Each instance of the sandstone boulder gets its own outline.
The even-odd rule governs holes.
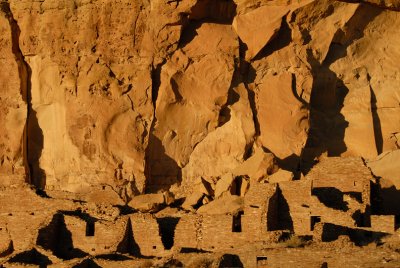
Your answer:
[[[227,173],[220,178],[216,184],[215,191],[215,199],[217,199],[222,196],[226,194],[231,194],[232,187],[235,180],[235,176],[233,174],[229,173]]]
[[[91,187],[89,191],[85,193],[81,193],[77,196],[81,197],[79,199],[94,203],[103,204],[122,205],[126,204],[125,203],[118,194],[112,187],[108,186],[102,186],[98,187]]]
[[[196,206],[198,206],[202,204],[202,201],[205,195],[201,192],[195,191],[187,197],[182,205],[182,208],[188,210],[194,210]]]
[[[212,215],[225,214],[235,214],[240,211],[243,210],[244,202],[243,197],[241,197],[233,195],[226,195],[209,203],[201,207],[197,210],[197,213],[204,214]]]
[[[182,204],[182,208],[186,209],[187,210],[193,210],[194,208],[206,203],[208,203],[210,197],[214,195],[214,191],[213,186],[215,189],[215,185],[210,183],[202,178],[198,178],[195,182],[193,187],[191,187],[193,192],[190,194],[185,198],[185,202]]]
[[[291,181],[293,180],[294,176],[292,172],[286,170],[280,169],[275,173],[269,176],[268,178],[268,182],[271,183],[277,183]]]
[[[165,193],[149,194],[145,194],[136,196],[132,198],[128,205],[133,208],[141,212],[155,212],[159,211],[162,207],[166,205],[170,205],[173,201],[174,200],[172,195],[168,192],[163,192]]]

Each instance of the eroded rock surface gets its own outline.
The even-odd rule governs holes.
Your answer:
[[[110,1],[2,0],[0,6],[0,87],[3,91],[0,100],[0,186],[7,187],[28,183],[56,198],[70,194],[70,198],[87,202],[99,199],[104,203],[119,205],[128,204],[133,197],[170,191],[179,199],[189,197],[187,207],[203,205],[220,197],[238,180],[242,182],[239,195],[244,195],[252,181],[265,180],[279,169],[285,180],[298,179],[309,171],[320,156],[354,156],[370,160],[385,152],[399,149],[400,117],[400,82],[396,60],[400,54],[398,43],[400,18],[398,1],[322,1],[200,0],[168,1]],[[222,190],[219,185],[226,174],[233,174],[229,185]],[[199,181],[205,182],[210,189],[198,189]]]

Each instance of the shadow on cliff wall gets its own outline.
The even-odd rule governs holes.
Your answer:
[[[23,100],[27,105],[27,117],[24,132],[23,151],[24,162],[26,170],[28,182],[34,185],[39,189],[44,189],[46,182],[46,174],[40,167],[39,161],[43,148],[43,133],[38,123],[37,113],[32,109],[31,86],[31,79],[32,71],[29,65],[25,60],[19,44],[21,31],[18,24],[13,15],[8,2],[2,2],[0,5],[0,10],[5,14],[9,24],[11,32],[12,52],[16,59],[18,66],[18,71],[20,82],[20,93]]]
[[[314,159],[326,151],[329,156],[339,156],[348,150],[344,141],[345,133],[345,129],[349,126],[341,111],[344,106],[344,100],[349,91],[342,81],[337,76],[334,72],[329,69],[329,65],[325,63],[320,64],[317,60],[313,58],[311,50],[309,52],[309,61],[313,67],[312,74],[314,78],[310,102],[310,127],[307,141],[302,153],[302,170],[305,174],[310,170],[314,163]]]
[[[27,127],[27,132],[26,136],[27,142],[27,157],[30,173],[31,179],[31,183],[41,190],[45,189],[46,183],[46,174],[44,170],[40,166],[40,159],[42,154],[44,143],[44,138],[43,133],[38,123],[38,119],[36,113],[32,108],[28,114]]]
[[[342,80],[329,67],[338,60],[347,56],[347,48],[357,40],[364,36],[364,31],[368,24],[383,11],[368,5],[360,5],[355,14],[349,21],[346,34],[339,30],[336,34],[331,44],[325,60],[321,63],[313,57],[311,49],[308,52],[308,60],[312,68],[313,81],[310,105],[310,126],[308,138],[304,149],[301,155],[302,159],[301,168],[303,173],[307,174],[314,164],[314,159],[326,151],[329,156],[339,156],[348,150],[344,141],[346,128],[348,127],[348,123],[345,119],[341,111],[344,106],[344,100],[349,91]],[[374,121],[374,127],[379,133],[380,128],[379,119],[377,115],[373,115]],[[374,107],[374,95],[371,96],[371,107]],[[380,134],[376,134],[378,144]]]
[[[170,157],[166,154],[165,149],[161,141],[152,133],[150,133],[148,146],[146,150],[146,161],[145,172],[147,180],[146,187],[146,193],[155,193],[161,190],[168,190],[173,184],[177,183],[181,183],[182,177],[181,169],[178,165],[175,160]]]

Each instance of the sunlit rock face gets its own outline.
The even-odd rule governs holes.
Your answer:
[[[126,202],[136,195],[169,190],[182,198],[192,193],[197,180],[202,179],[212,184],[228,173],[233,173],[258,151],[273,156],[278,168],[305,175],[320,155],[337,156],[356,156],[371,160],[382,153],[399,149],[400,140],[400,81],[396,59],[400,56],[398,41],[400,22],[399,1],[278,1],[246,0],[122,1],[56,1],[10,0],[1,2],[0,21],[0,126],[0,177],[2,186],[19,185],[26,182],[46,191],[64,191],[83,196],[87,193],[102,191],[103,185]],[[262,178],[262,173],[257,165],[257,177]]]

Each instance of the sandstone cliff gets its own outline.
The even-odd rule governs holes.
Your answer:
[[[225,174],[231,173],[259,150],[273,154],[277,167],[293,172],[298,178],[310,169],[315,159],[321,156],[358,156],[372,160],[382,153],[400,149],[400,79],[397,60],[400,56],[400,1],[268,0],[188,0],[181,1],[113,0],[2,0],[0,4],[0,126],[0,185],[5,186],[19,185],[27,182],[47,191],[65,191],[76,194],[95,193],[106,185],[126,201],[139,194],[169,190],[179,197],[192,193],[195,182],[200,178],[213,184]]]

